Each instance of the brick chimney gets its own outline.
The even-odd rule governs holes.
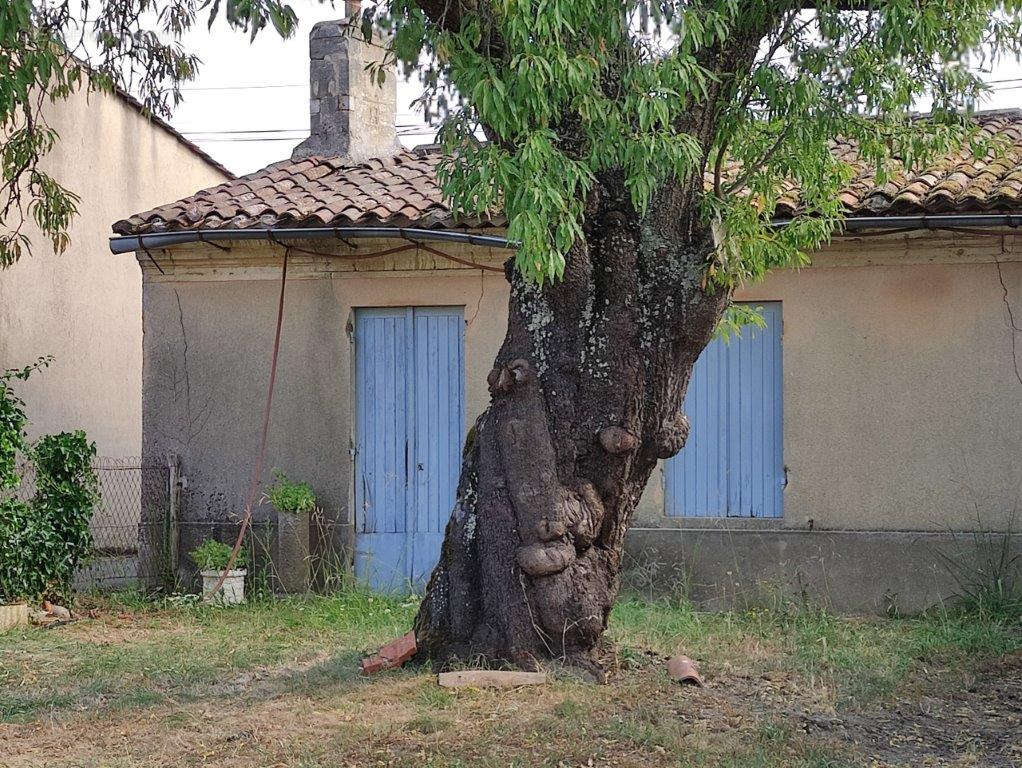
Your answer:
[[[359,12],[359,1],[348,0],[345,4],[348,17],[342,20],[323,21],[315,25],[310,34],[310,137],[297,146],[292,153],[292,160],[313,155],[345,156],[356,162],[370,157],[391,155],[399,149],[396,133],[396,80],[393,68],[389,68],[382,86],[377,83],[372,73],[366,71],[366,64],[383,61],[386,50],[375,42],[365,44],[360,29],[349,29],[349,20]]]

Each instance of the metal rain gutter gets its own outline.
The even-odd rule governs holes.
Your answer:
[[[152,248],[161,248],[185,243],[245,240],[269,240],[397,238],[412,242],[451,242],[513,250],[519,245],[503,237],[483,235],[452,231],[415,228],[369,227],[325,227],[321,228],[270,228],[248,229],[193,230],[125,236],[112,236],[108,242],[112,253],[119,254]],[[1016,228],[1022,226],[1022,214],[948,214],[942,215],[892,216],[868,216],[848,217],[842,222],[841,233],[875,229],[946,229],[958,227],[1005,227]],[[778,219],[773,222],[774,227],[782,228],[792,223],[792,219]]]
[[[377,227],[325,227],[321,228],[281,228],[194,230],[124,236],[112,236],[109,240],[110,250],[114,255],[153,248],[160,248],[187,243],[245,240],[269,240],[334,239],[397,238],[412,242],[437,242],[460,243],[506,249],[515,249],[517,245],[503,237],[491,236],[452,231],[411,228]]]
[[[1007,227],[1014,228],[1022,226],[1022,215],[1016,214],[947,214],[941,215],[886,216],[852,216],[842,220],[839,233],[875,229],[952,229],[958,227]],[[792,223],[792,219],[778,219],[773,222],[774,226],[781,228]]]

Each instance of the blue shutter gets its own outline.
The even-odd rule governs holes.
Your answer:
[[[694,367],[684,406],[692,427],[684,450],[666,463],[665,514],[676,517],[781,517],[783,485],[782,414],[781,303],[758,304],[768,325],[763,329],[747,328],[728,344],[715,339],[708,345]]]
[[[463,340],[464,326],[462,310],[447,308],[416,308],[414,312],[415,388],[413,403],[414,423],[414,460],[410,468],[414,478],[414,525],[410,539],[410,579],[414,586],[424,585],[438,561],[445,527],[454,504],[460,465],[460,452],[465,421]]]
[[[463,321],[461,308],[357,309],[355,327],[355,460],[354,465],[355,575],[376,589],[393,591],[423,584],[438,559],[444,526],[454,501],[464,423]]]
[[[374,309],[356,311],[355,336],[356,377],[355,394],[355,458],[354,491],[356,536],[355,575],[377,589],[401,583],[407,570],[405,547],[407,492],[405,463],[409,428],[407,415],[410,380],[407,353],[410,348],[411,318],[406,309]]]

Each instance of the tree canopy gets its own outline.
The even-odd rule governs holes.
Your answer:
[[[109,91],[120,87],[138,97],[147,111],[167,118],[180,99],[180,85],[196,76],[199,58],[184,48],[180,39],[196,23],[200,7],[207,7],[210,26],[221,11],[221,0],[198,4],[195,0],[6,0],[0,4],[0,133],[4,137],[0,152],[0,269],[11,265],[33,247],[27,226],[32,223],[58,254],[69,245],[68,229],[77,211],[80,197],[47,168],[42,160],[60,138],[48,122],[47,104],[66,99],[78,89]],[[297,20],[292,9],[278,0],[226,0],[222,11],[228,25],[254,36],[270,23],[284,37],[293,34]]]
[[[428,112],[443,116],[442,140],[447,152],[441,178],[455,208],[468,214],[503,208],[521,271],[540,282],[562,276],[566,253],[582,236],[586,198],[598,173],[620,173],[640,217],[667,190],[690,201],[688,229],[711,225],[718,247],[707,277],[726,286],[756,279],[773,267],[800,263],[838,227],[842,211],[837,193],[852,171],[829,151],[835,136],[857,143],[861,157],[883,177],[895,161],[911,165],[972,137],[967,115],[986,88],[975,70],[1019,53],[1021,2],[984,0],[823,0],[817,3],[765,0],[388,0],[363,4],[361,29],[390,34],[393,58],[421,78]],[[3,131],[0,265],[10,265],[29,245],[23,222],[29,217],[60,251],[78,199],[38,163],[58,138],[45,122],[44,101],[64,98],[76,87],[130,88],[153,113],[166,115],[180,97],[178,86],[195,75],[199,59],[181,46],[181,36],[205,13],[211,26],[221,11],[229,25],[254,35],[270,24],[285,37],[295,30],[296,13],[280,0],[214,0],[105,0],[99,3],[11,1],[0,6],[0,56],[6,74],[0,87],[0,127]],[[800,213],[783,229],[771,224],[777,197],[793,187],[800,191]],[[931,110],[928,120],[914,119],[911,111],[923,104]]]
[[[449,158],[444,167],[445,190],[458,209],[475,213],[502,205],[509,220],[509,237],[520,242],[518,267],[540,280],[561,275],[565,253],[580,235],[585,197],[598,173],[622,173],[634,207],[641,216],[664,186],[676,186],[693,201],[692,215],[714,226],[719,248],[709,276],[728,285],[758,278],[769,268],[800,263],[838,226],[842,210],[837,194],[852,170],[830,152],[836,136],[857,144],[862,159],[883,179],[895,160],[910,166],[972,137],[967,117],[986,87],[970,65],[987,66],[1019,51],[1019,3],[974,1],[796,2],[772,0],[515,0],[428,2],[394,0],[366,9],[365,31],[375,24],[394,33],[394,55],[409,69],[420,67],[428,98],[447,108],[447,85],[463,97],[451,107],[442,133]],[[801,213],[784,229],[771,226],[778,195],[793,187],[800,190]],[[913,119],[912,110],[925,103],[931,108],[928,121]]]

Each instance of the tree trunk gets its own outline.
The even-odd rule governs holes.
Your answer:
[[[432,575],[414,627],[421,652],[441,665],[483,657],[531,667],[542,657],[591,662],[618,591],[624,539],[632,514],[657,461],[680,452],[689,431],[681,406],[694,362],[708,342],[729,297],[724,290],[705,287],[705,275],[713,251],[711,234],[693,223],[690,200],[679,187],[660,196],[651,214],[641,219],[631,208],[623,184],[603,179],[587,202],[585,239],[570,252],[563,280],[542,287],[524,280],[510,263],[506,269],[511,286],[507,334],[488,378],[492,399],[467,437],[455,506],[447,527],[440,560]]]

